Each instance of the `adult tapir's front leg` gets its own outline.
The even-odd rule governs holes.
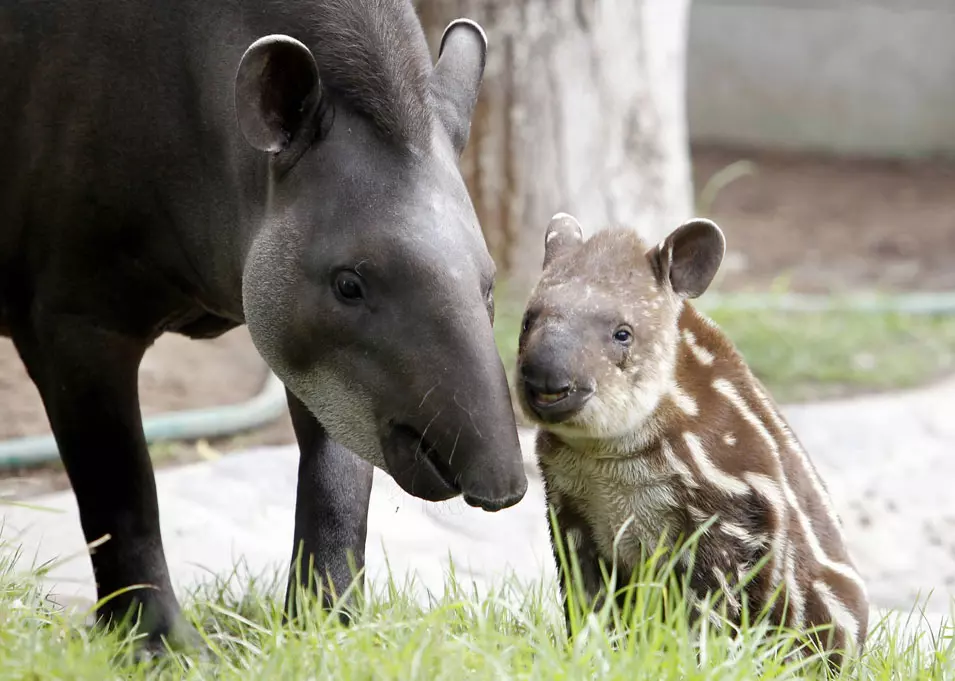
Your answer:
[[[296,397],[287,391],[288,403],[300,451],[293,549],[286,602],[288,614],[293,614],[297,584],[315,591],[321,584],[325,606],[331,606],[336,596],[340,596],[355,578],[352,566],[358,571],[364,567],[367,520],[374,467],[332,440],[316,419]],[[341,616],[347,621],[347,612],[343,611]]]
[[[66,470],[77,501],[83,531],[88,544],[109,537],[91,553],[99,600],[133,586],[137,587],[114,596],[99,608],[100,621],[114,624],[141,605],[139,627],[148,634],[147,648],[162,649],[161,636],[174,644],[199,642],[194,630],[183,619],[170,582],[161,536],[155,480],[142,427],[138,396],[138,367],[148,343],[145,339],[135,338],[96,326],[79,317],[52,315],[17,320],[12,326],[13,340],[42,398]]]

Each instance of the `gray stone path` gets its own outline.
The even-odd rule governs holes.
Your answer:
[[[825,479],[844,522],[853,554],[868,584],[873,601],[879,608],[911,609],[918,595],[935,590],[929,606],[934,618],[949,614],[955,583],[955,422],[949,415],[955,405],[955,380],[909,393],[784,408],[787,415]],[[227,573],[240,558],[254,574],[269,568],[284,569],[291,544],[297,455],[293,446],[255,450],[180,468],[163,470],[157,475],[166,550],[176,585],[181,588],[208,577],[208,572]],[[385,551],[396,579],[412,572],[422,586],[441,593],[450,556],[460,579],[473,580],[481,591],[509,571],[525,582],[554,579],[547,537],[542,488],[534,470],[532,433],[521,433],[532,483],[526,498],[514,508],[491,515],[465,506],[459,499],[434,505],[407,496],[385,475],[376,470],[369,524],[367,559],[370,580],[383,580]],[[72,492],[33,498],[30,503],[53,511],[11,506],[3,508],[2,540],[22,545],[26,561],[35,556],[40,561],[67,556],[51,573],[54,590],[64,598],[94,599],[91,567],[87,558]]]

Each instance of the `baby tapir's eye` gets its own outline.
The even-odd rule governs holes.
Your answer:
[[[632,341],[632,332],[627,326],[621,326],[616,329],[613,335],[615,341],[623,345],[629,345]]]

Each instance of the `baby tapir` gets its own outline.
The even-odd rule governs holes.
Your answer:
[[[709,594],[721,596],[731,620],[740,616],[740,587],[754,616],[766,606],[772,622],[802,631],[820,625],[836,666],[847,648],[861,649],[867,630],[868,608],[866,589],[847,552],[840,524],[823,482],[775,404],[726,336],[688,302],[708,289],[722,261],[726,244],[720,228],[711,221],[696,218],[682,225],[651,249],[630,229],[606,229],[584,241],[579,223],[569,215],[557,214],[547,228],[543,274],[528,303],[519,343],[518,394],[524,413],[538,425],[537,452],[549,504],[553,508],[565,545],[575,548],[587,596],[598,598],[604,585],[599,563],[615,561],[626,575],[636,568],[643,548],[649,553],[702,529],[687,578],[694,601]]]

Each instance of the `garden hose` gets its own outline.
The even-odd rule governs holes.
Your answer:
[[[279,417],[286,407],[285,386],[270,370],[264,386],[257,395],[242,403],[191,410],[164,413],[145,419],[143,424],[146,441],[150,444],[161,441],[189,440],[222,437],[263,426]],[[57,445],[52,435],[16,438],[0,442],[0,469],[6,469],[33,466],[54,461],[59,457]]]
[[[702,309],[717,307],[761,311],[823,312],[830,311],[932,315],[955,315],[955,292],[938,292],[895,295],[863,295],[829,296],[790,294],[740,294],[724,295],[713,293],[700,300],[699,305]],[[144,420],[144,430],[147,443],[222,437],[260,427],[278,418],[286,407],[285,389],[281,381],[270,371],[262,391],[249,400],[238,404],[161,414]],[[58,460],[58,450],[53,436],[33,436],[0,441],[0,470],[37,465]]]

